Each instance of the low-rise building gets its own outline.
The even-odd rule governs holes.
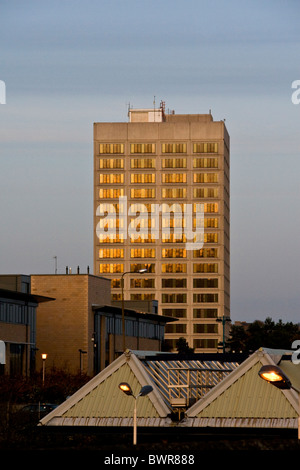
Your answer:
[[[44,275],[31,275],[31,289],[33,294],[46,295],[56,299],[50,304],[41,305],[38,311],[37,322],[37,346],[40,353],[37,357],[37,369],[42,367],[41,353],[47,353],[46,368],[54,368],[66,370],[72,373],[83,372],[93,376],[94,370],[94,315],[93,304],[110,303],[110,281],[104,278],[86,274],[46,274]]]
[[[44,296],[32,294],[30,291],[30,276],[22,275],[0,275],[0,340],[1,344],[0,365],[0,374],[29,376],[31,372],[35,370],[35,363],[37,347],[36,342],[36,319],[38,306],[44,303],[51,303],[51,298]]]
[[[173,318],[152,313],[146,313],[128,308],[124,308],[124,317],[125,331],[123,335],[123,312],[121,307],[106,305],[103,306],[94,306],[95,320],[94,345],[95,349],[95,364],[94,369],[96,373],[102,370],[124,352],[127,348],[135,350],[148,351],[161,351],[164,340],[165,330],[166,323],[177,321]]]
[[[39,352],[47,354],[46,367],[53,367],[74,373],[81,372],[91,376],[97,373],[124,352],[123,321],[123,311],[121,307],[111,305],[111,280],[103,277],[87,274],[31,275],[31,289],[34,294],[51,296],[56,299],[50,304],[44,304],[39,307],[37,321],[37,345]],[[167,316],[163,317],[153,313],[143,313],[140,304],[138,312],[132,308],[124,308],[126,347],[137,349],[160,351],[164,337],[165,323],[176,320]],[[37,369],[42,368],[41,353],[37,359]]]

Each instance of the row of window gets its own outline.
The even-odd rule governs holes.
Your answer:
[[[140,300],[155,300],[155,294],[149,293],[144,293],[140,294],[131,294],[130,296],[130,300]],[[121,293],[113,293],[111,296],[112,300],[115,301],[121,301],[122,299]]]
[[[166,217],[164,215],[161,217],[162,225],[162,230],[165,233],[169,233],[164,230],[166,228],[182,228],[187,227],[188,219],[182,214],[176,213],[177,217],[172,218],[171,215]],[[128,225],[132,228],[151,228],[155,228],[156,224],[156,216],[152,216],[146,212],[147,213],[142,214],[138,214],[138,218],[130,218],[130,221]],[[115,213],[114,213],[109,217],[100,218],[98,224],[99,228],[107,229],[118,228],[124,228],[127,224],[127,219],[122,215],[121,217],[117,217]],[[193,227],[204,227],[205,223],[202,217],[193,217]],[[206,219],[206,225],[215,225],[217,220],[218,219],[214,219],[214,224],[211,222],[213,219]],[[177,234],[182,231],[175,230]]]
[[[183,278],[168,278],[166,279],[161,279],[161,288],[187,288],[187,279]],[[155,288],[155,278],[144,278],[142,276],[136,279],[130,279],[130,288]],[[218,288],[218,278],[197,278],[193,280],[193,288]],[[121,288],[121,279],[111,279],[111,288]]]
[[[135,225],[130,229],[136,229],[136,233],[131,233],[129,239],[130,243],[134,244],[137,243],[153,243],[157,240],[156,237],[156,233],[152,234],[151,230],[144,233],[140,234],[140,229],[148,228],[150,227],[143,227],[139,225],[135,226]],[[166,232],[164,231],[160,234],[162,243],[180,243],[187,242],[187,238],[185,234],[182,234],[182,231],[177,233],[177,231],[173,233],[172,229],[168,229]],[[218,243],[218,233],[198,233],[197,238],[197,242],[210,243]],[[112,233],[111,231],[112,227],[110,229],[108,234],[105,233],[109,228],[101,226],[104,233],[99,234],[99,241],[105,243],[106,243],[105,239],[110,236],[111,240],[110,243],[114,243],[114,239],[116,238],[116,232]],[[208,257],[215,257],[218,256],[211,251]],[[207,256],[200,252],[200,254],[195,254],[196,257],[200,257]],[[196,240],[195,234],[193,239]],[[121,238],[119,243],[122,243]],[[107,257],[112,257],[110,256],[104,256]],[[100,225],[98,228],[100,229]]]
[[[130,180],[131,184],[155,184],[156,181],[156,177],[155,173],[134,173],[130,175]],[[124,173],[100,173],[99,176],[99,184],[124,184]],[[162,173],[162,183],[187,183],[187,173]],[[218,183],[218,173],[193,173],[193,183]]]
[[[198,334],[218,334],[218,325],[216,324],[194,324],[193,327],[193,333]],[[185,324],[171,323],[173,324],[167,324],[165,328],[165,333],[169,334],[173,334],[186,333],[187,331],[187,325]]]
[[[100,143],[99,146],[99,154],[124,154],[125,148],[124,143]],[[156,153],[156,143],[130,143],[130,154],[142,154],[147,153],[151,154]],[[173,142],[169,143],[161,143],[161,149],[162,153],[187,153],[187,143],[185,142],[177,143],[179,142]],[[193,153],[218,153],[218,143],[212,142],[198,142],[193,144]]]
[[[162,233],[161,235],[161,239],[162,243],[185,243],[187,242],[187,238],[185,234],[181,235],[176,233],[166,233],[168,234]],[[202,241],[208,243],[217,243],[218,241],[218,236],[211,237],[212,234],[198,234],[198,242],[200,238],[201,240]],[[138,239],[130,239],[131,243],[145,243],[147,242],[143,240],[141,236],[140,236],[136,238]],[[217,257],[217,255],[215,254],[209,254],[205,255],[194,255],[194,257]],[[154,237],[151,241],[152,242],[156,242],[155,238]],[[207,228],[216,228],[211,226],[210,226]],[[217,253],[217,250],[214,252]],[[213,234],[216,235],[218,234]],[[212,241],[207,241],[210,240]]]
[[[178,293],[174,294],[170,293],[163,293],[162,296],[162,304],[183,304],[187,303],[187,294],[183,293]],[[193,303],[218,303],[218,294],[193,294]],[[156,300],[156,293],[146,293],[130,293],[130,300]],[[122,293],[112,293],[112,301],[118,301],[122,300]]]
[[[152,322],[147,321],[140,319],[131,319],[125,318],[125,332],[126,336],[141,337],[154,339],[158,339],[162,340],[164,335],[164,326],[158,323],[156,324]],[[122,335],[122,319],[120,318],[106,317],[105,321],[106,331],[107,335],[113,334],[118,335]]]
[[[187,239],[185,235],[174,234],[174,233],[169,234],[161,233],[161,239],[162,243],[186,243]],[[156,238],[150,234],[145,234],[139,235],[138,233],[130,236],[130,242],[135,244],[140,243],[156,243]],[[124,243],[124,236],[116,234],[111,235],[101,234],[99,236],[99,242],[104,244],[109,243]],[[194,257],[217,257],[217,250],[213,251],[207,249],[206,254],[194,255]],[[217,243],[218,237],[208,237],[204,233],[204,238],[212,240],[206,243]]]
[[[193,293],[193,302],[196,303],[218,303],[218,294],[216,293],[213,294],[209,293]]]
[[[100,219],[97,226],[105,230],[116,228],[124,228],[128,224],[130,228],[155,228],[156,224],[156,216],[151,217],[151,214],[146,213],[138,215],[138,218],[130,218],[129,224],[124,216],[118,217],[112,213],[110,218],[106,217]],[[170,232],[163,229],[187,228],[189,220],[180,214],[180,216],[174,218],[161,216],[162,233],[166,235]],[[193,228],[218,228],[218,219],[216,218],[193,217],[192,222]],[[182,235],[182,230],[176,230],[173,235]]]
[[[149,279],[141,277],[137,279],[130,279],[130,287],[133,288],[155,288],[155,279],[151,278]]]
[[[156,258],[156,248],[131,248],[130,251],[130,258]],[[124,248],[99,248],[99,259],[112,258],[124,258]],[[162,258],[187,258],[187,250],[182,248],[171,248],[167,249],[163,248],[162,251]],[[218,254],[217,249],[209,248],[204,248],[206,249],[193,250],[193,258],[200,258],[204,257],[207,258],[211,257],[216,258]]]
[[[187,303],[187,294],[185,293],[163,293],[162,296],[162,303]],[[218,303],[218,294],[212,294],[208,293],[202,294],[194,293],[193,296],[193,303]]]
[[[193,204],[192,208],[194,213],[218,213],[219,206],[217,202],[211,203],[204,203],[198,202]],[[143,203],[139,202],[130,204],[130,214],[134,215],[139,212],[144,215],[147,214],[150,218],[154,208],[152,203]],[[125,209],[124,203],[111,202],[109,203],[105,203],[104,206],[107,210],[110,210],[113,214],[117,214],[126,212]],[[170,211],[181,213],[180,215],[184,214],[186,210],[186,203],[175,203],[175,206],[171,204]]]
[[[187,263],[162,263],[161,266],[162,273],[187,273]],[[99,266],[99,274],[120,273],[124,273],[124,264],[114,263],[101,263]],[[218,273],[218,263],[193,263],[193,273]],[[155,273],[155,264],[140,264],[130,264],[130,271],[134,273],[142,269],[147,268],[148,273]]]
[[[156,241],[156,237],[150,233],[140,235],[138,231],[134,234],[131,234],[129,239],[131,243],[135,244],[140,243],[153,243]],[[162,243],[186,243],[187,239],[185,234],[181,235],[167,232],[161,234],[161,239]],[[102,245],[102,243],[124,243],[124,236],[113,234],[108,235],[104,234],[99,234],[99,241]],[[203,234],[198,234],[197,241],[205,243],[218,243],[218,233],[205,233]],[[217,253],[216,249],[213,253],[212,248],[209,252],[208,248],[206,252],[199,252],[199,254],[194,254],[194,257],[217,257]],[[99,254],[99,258],[106,257],[124,257],[122,256],[103,256]]]
[[[0,322],[20,324],[27,324],[32,323],[32,319],[35,314],[35,308],[30,306],[17,304],[8,302],[0,302]]]
[[[162,296],[162,303],[186,303],[187,301],[187,294],[185,293],[163,293]]]
[[[140,199],[138,198],[147,199],[152,199],[156,198],[156,188],[130,188],[130,197],[133,199]],[[125,196],[125,188],[99,188],[99,199],[116,199]],[[187,197],[187,188],[176,188],[162,188],[162,198],[178,199]],[[193,198],[218,198],[218,188],[193,188]]]
[[[193,347],[196,349],[217,349],[219,340],[217,339],[211,339],[205,338],[203,339],[194,339],[193,342]]]
[[[130,169],[156,169],[156,158],[130,158]],[[99,169],[115,169],[124,170],[124,158],[99,158]],[[161,164],[162,168],[168,169],[181,168],[187,168],[187,158],[163,158]],[[193,158],[193,168],[199,168],[218,169],[218,158]]]
[[[199,339],[194,339],[192,345],[194,349],[212,349],[214,350],[218,348],[218,339],[203,338]],[[172,349],[176,350],[177,346],[176,347],[177,339],[166,339],[165,342],[167,346],[171,349]]]
[[[196,319],[203,319],[201,318],[213,319],[218,318],[218,309],[216,308],[193,308],[193,318]],[[186,308],[163,308],[162,311],[162,315],[178,318],[187,318],[187,312]]]

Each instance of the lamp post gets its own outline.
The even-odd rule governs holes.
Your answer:
[[[276,387],[280,389],[291,389],[295,390],[298,394],[298,440],[300,440],[300,390],[293,386],[290,380],[284,373],[281,368],[275,365],[274,366],[270,365],[265,365],[261,367],[258,373],[259,376]]]
[[[216,319],[217,322],[222,322],[223,334],[223,342],[222,340],[223,353],[225,353],[225,328],[226,322],[230,322],[230,317],[224,316],[223,314],[223,316]]]
[[[124,303],[124,276],[127,274],[132,274],[131,270],[130,272],[124,272],[121,277],[121,291],[122,311],[122,324],[123,344],[123,350],[124,352],[126,348],[125,343],[125,322]],[[145,268],[144,268],[137,271],[139,274],[143,274],[149,271]]]
[[[47,358],[47,354],[45,353],[44,353],[41,355],[42,359],[42,382],[44,386],[45,376],[45,363]]]
[[[146,385],[141,388],[140,393],[136,396],[134,395],[130,385],[125,382],[123,382],[119,384],[119,389],[125,393],[125,394],[133,397],[135,401],[134,405],[133,426],[133,445],[136,445],[137,441],[137,398],[140,396],[145,396],[150,393],[153,389],[154,388],[150,385]]]
[[[82,372],[82,356],[83,354],[87,354],[87,351],[85,351],[81,349],[77,350],[79,351],[80,359],[80,375]]]

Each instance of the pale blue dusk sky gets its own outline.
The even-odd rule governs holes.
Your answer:
[[[300,5],[298,0],[271,1],[131,0],[51,0],[1,0],[0,5],[0,79],[6,83],[6,105],[0,105],[0,215],[0,273],[54,273],[54,255],[58,260],[58,273],[64,273],[66,265],[85,271],[87,265],[93,266],[93,121],[126,121],[128,102],[134,107],[153,107],[153,99],[166,101],[166,109],[174,109],[176,113],[207,113],[210,109],[215,120],[225,119],[231,139],[231,309],[233,321],[249,321],[270,316],[275,320],[299,322],[299,241],[300,106],[292,103],[292,81],[300,79]]]

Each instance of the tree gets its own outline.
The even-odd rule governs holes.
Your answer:
[[[176,346],[178,354],[186,354],[193,353],[194,351],[194,349],[189,347],[189,346],[185,338],[181,337],[177,340],[176,345]]]
[[[252,352],[262,347],[277,349],[284,349],[291,350],[293,341],[300,338],[300,333],[299,326],[290,322],[284,323],[281,319],[276,323],[268,316],[265,321],[265,322],[257,320],[247,326],[233,325],[230,332],[230,337],[226,344],[231,352],[235,351]]]
[[[240,325],[232,325],[230,333],[230,339],[226,342],[226,346],[229,347],[231,352],[233,351],[238,352],[247,350],[246,349],[248,335],[244,327]]]

